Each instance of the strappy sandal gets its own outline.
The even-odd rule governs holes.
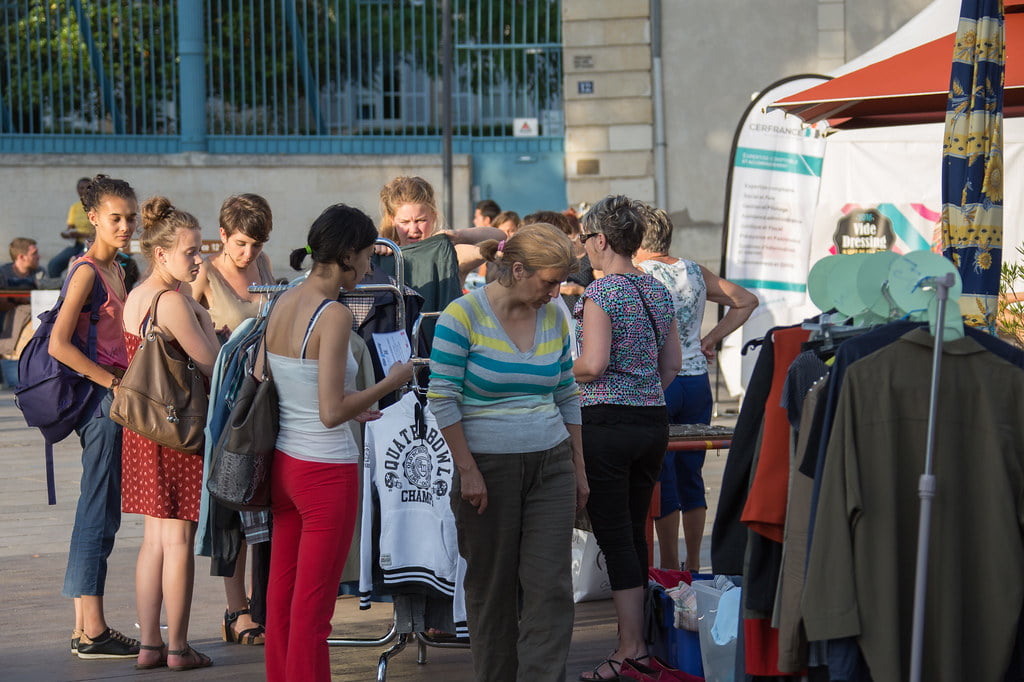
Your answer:
[[[610,658],[606,658],[595,666],[590,672],[591,677],[585,677],[585,673],[581,673],[578,678],[582,682],[605,681],[617,681],[623,679],[619,672],[621,668],[621,661],[615,660]],[[599,675],[598,670],[606,664],[613,674],[613,677],[604,677]]]
[[[161,655],[156,662],[146,664],[138,663],[134,664],[134,668],[140,670],[153,669],[163,667],[167,665],[167,660],[165,652],[166,644],[156,645],[151,645],[139,644],[140,651],[156,651],[161,652]]]
[[[224,621],[222,627],[222,638],[224,642],[256,646],[264,645],[265,641],[265,627],[260,624],[237,633],[234,629],[234,626],[240,616],[251,613],[248,607],[234,612],[225,611]]]
[[[168,665],[168,669],[174,671],[186,671],[201,668],[210,667],[213,663],[212,659],[204,654],[192,648],[187,643],[185,648],[180,650],[168,650],[168,656],[189,657],[193,662],[174,666]]]

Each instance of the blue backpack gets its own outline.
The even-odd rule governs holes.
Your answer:
[[[54,359],[49,352],[49,341],[53,326],[64,301],[69,283],[76,269],[85,264],[94,267],[87,261],[79,261],[68,274],[54,308],[39,315],[40,324],[22,352],[18,364],[19,379],[15,394],[15,401],[29,426],[39,428],[45,440],[45,459],[48,501],[50,505],[56,504],[53,462],[53,445],[70,435],[88,413],[94,411],[103,395],[102,387]],[[99,312],[105,291],[97,270],[89,302],[81,311],[90,313],[88,337],[84,342],[74,333],[71,342],[93,361],[97,358],[96,343]]]

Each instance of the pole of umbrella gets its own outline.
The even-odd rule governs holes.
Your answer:
[[[921,682],[922,672],[928,567],[932,505],[936,488],[936,481],[933,471],[937,406],[943,344],[943,332],[949,290],[955,283],[955,274],[949,273],[942,278],[926,278],[920,285],[935,287],[937,302],[937,317],[934,334],[934,341],[924,473],[920,476],[918,492],[920,500],[919,528],[916,564],[910,678],[910,682]]]
[[[444,214],[449,220],[453,220],[453,64],[454,54],[451,0],[442,0],[442,29],[441,48],[442,70],[442,160],[443,182],[443,206]]]

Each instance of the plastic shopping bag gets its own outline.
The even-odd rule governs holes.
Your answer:
[[[574,528],[572,542],[572,573],[574,603],[595,600],[611,598],[611,589],[604,556],[599,547],[593,533]]]

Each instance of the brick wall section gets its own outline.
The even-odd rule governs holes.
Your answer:
[[[654,201],[653,124],[649,0],[562,0],[565,85],[566,165],[567,193],[570,203],[593,202],[610,193],[622,193],[644,201]]]

